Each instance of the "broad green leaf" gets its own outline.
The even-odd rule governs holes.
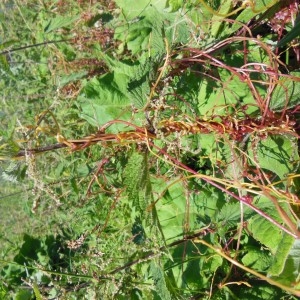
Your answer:
[[[262,300],[270,300],[281,299],[285,297],[285,293],[275,287],[263,282],[258,283],[258,282],[252,283],[250,280],[251,287],[249,288],[244,286],[240,286],[235,289],[239,290],[235,293],[236,295],[236,299],[243,300],[253,300],[257,299]],[[228,297],[229,300],[232,297]],[[222,300],[226,298],[224,298],[219,299]]]
[[[139,54],[145,52],[149,56],[154,56],[163,54],[165,51],[165,46],[163,33],[164,23],[167,18],[168,14],[163,14],[162,11],[158,11],[154,6],[148,6],[143,12],[142,10],[139,18],[129,25],[125,25],[116,29],[115,34],[115,38],[123,41],[126,45],[129,50],[134,54]]]
[[[138,217],[142,219],[144,218],[147,206],[151,203],[147,203],[149,200],[149,196],[147,186],[149,180],[148,175],[146,155],[147,154],[143,155],[135,151],[129,159],[123,174],[124,178],[124,183],[126,187],[126,191],[132,208],[134,219]]]
[[[147,10],[149,8],[153,7],[158,10],[162,11],[165,8],[166,4],[166,0],[144,0],[136,1],[133,6],[132,0],[115,0],[116,4],[122,9],[123,13],[126,17],[127,20],[130,21],[139,16],[143,14],[143,12]]]
[[[248,86],[246,83],[241,81],[237,76],[233,76],[232,73],[226,70],[220,70],[219,75],[217,71],[215,76],[222,78],[220,82],[213,80],[209,78],[203,78],[199,84],[198,103],[198,109],[202,115],[207,115],[211,114],[211,111],[217,107],[232,105],[237,105],[241,102],[245,104],[254,104],[255,102]],[[240,61],[240,57],[230,56],[232,57],[226,59],[228,64],[233,66],[237,66]],[[224,110],[220,109],[220,115],[225,114]],[[220,84],[222,83],[227,83],[224,85]]]
[[[98,127],[114,119],[129,119],[130,101],[123,92],[124,88],[123,82],[127,80],[127,76],[118,74],[116,76],[113,74],[108,74],[98,79],[94,78],[86,84],[77,100],[77,104],[80,110],[80,117],[84,119],[94,126]],[[126,126],[117,125],[111,128],[112,131],[116,132]]]
[[[58,16],[54,18],[49,20],[49,21],[45,27],[44,30],[45,33],[49,33],[55,30],[60,28],[69,26],[70,25],[80,18],[80,16],[71,17],[67,16]]]
[[[175,238],[182,235],[185,215],[186,210],[186,206],[184,194],[184,189],[181,183],[178,183],[171,186],[165,194],[163,199],[159,201],[156,206],[160,222],[163,229],[164,234],[167,241]]]
[[[14,300],[31,300],[32,298],[32,292],[30,290],[26,289],[22,289],[20,290],[19,290],[15,296]]]
[[[185,44],[190,38],[191,29],[187,20],[179,13],[170,13],[161,8],[159,8],[154,5],[149,5],[143,10],[141,12],[139,16],[131,22],[127,22],[131,19],[125,16],[125,20],[128,24],[117,28],[115,32],[115,37],[123,42],[120,47],[120,49],[127,47],[131,52],[132,54],[141,56],[154,58],[161,57],[166,53],[167,44],[165,38],[168,40],[169,48],[173,43],[180,44]]]
[[[254,249],[251,249],[243,256],[242,261],[244,265],[256,270],[260,272],[264,272],[270,266],[272,259],[272,257],[267,252],[257,248],[252,248]]]
[[[188,242],[184,245],[180,245],[171,251],[173,259],[167,263],[167,267],[171,267],[174,275],[174,279],[176,282],[176,286],[183,288],[189,287],[190,290],[207,289],[210,285],[212,280],[218,269],[222,267],[223,263],[223,258],[215,253],[208,250],[202,247],[191,242]]]
[[[255,161],[259,167],[263,169],[268,170],[278,175],[278,177],[282,179],[288,174],[294,171],[295,167],[295,161],[299,158],[297,151],[296,142],[293,137],[291,137],[280,135],[271,135],[264,139],[260,140],[255,147],[249,146],[249,154],[251,158]]]
[[[300,278],[299,271],[300,273],[300,240],[298,239],[294,240],[289,237],[283,239],[283,245],[278,246],[282,248],[275,254],[274,265],[272,265],[269,275],[271,275],[273,280],[274,279],[288,286],[295,287],[298,289],[300,288],[299,284]]]
[[[182,235],[185,230],[195,230],[201,226],[205,225],[212,221],[215,221],[218,212],[224,203],[224,195],[216,190],[205,185],[199,189],[199,193],[197,195],[191,194],[188,199],[182,182],[178,182],[177,184],[171,185],[165,193],[162,199],[156,204],[158,215],[166,240],[172,240]]]
[[[294,242],[294,238],[289,235],[285,233],[282,238],[282,239],[279,244],[276,252],[273,258],[273,262],[272,265],[268,271],[269,276],[278,276],[282,273],[286,263],[287,259],[288,256],[291,251]]]
[[[222,192],[215,188],[204,184],[199,190],[199,194],[192,199],[192,203],[196,206],[191,206],[194,210],[195,215],[197,216],[198,222],[202,222],[205,224],[216,221],[220,210],[225,203],[225,196]]]
[[[165,277],[163,268],[160,266],[158,264],[155,260],[152,260],[151,264],[150,262],[150,271],[152,275],[154,281],[155,289],[155,293],[161,298],[159,299],[167,300],[171,300],[171,296],[166,285]]]
[[[218,225],[220,228],[220,232],[225,231],[225,232],[229,229],[236,226],[241,220],[241,205],[238,201],[233,203],[227,203],[216,213],[218,221]],[[247,221],[250,217],[254,215],[254,211],[249,208],[245,206],[244,205],[243,214],[243,219]]]
[[[109,67],[114,73],[116,77],[120,76],[120,80],[118,82],[119,87],[122,92],[131,102],[136,108],[142,108],[147,101],[150,91],[150,81],[153,76],[151,73],[155,69],[157,63],[149,58],[144,61],[137,63],[133,64],[128,62],[128,63],[123,62],[114,60],[107,56],[105,58]]]
[[[251,218],[248,222],[248,228],[254,238],[258,241],[264,245],[269,248],[270,252],[274,254],[277,250],[280,243],[282,239],[283,234],[281,230],[263,217],[259,215],[255,215],[255,216]],[[262,198],[257,206],[261,209],[271,217],[276,220],[279,218],[275,208],[272,204],[269,199]]]
[[[273,92],[269,107],[273,110],[278,111],[282,110],[286,108],[290,108],[299,104],[300,100],[300,72],[291,72],[290,75],[294,77],[283,77],[283,79],[279,80]]]

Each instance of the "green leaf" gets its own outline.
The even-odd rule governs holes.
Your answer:
[[[58,16],[50,20],[46,26],[45,25],[44,31],[45,33],[49,33],[55,30],[60,28],[69,26],[70,25],[80,18],[80,16],[69,17],[62,15],[60,16]]]
[[[278,251],[275,255],[274,262],[269,272],[272,278],[286,285],[299,289],[299,285],[300,275],[299,276],[300,268],[300,239],[291,239],[291,237],[285,237],[282,241],[282,245],[279,246]]]
[[[121,8],[124,15],[126,16],[127,20],[131,20],[139,16],[146,10],[149,8],[151,9],[153,7],[158,10],[162,12],[166,5],[166,0],[143,0],[135,1],[134,6],[132,0],[115,0],[116,4]]]
[[[162,300],[171,300],[171,296],[169,291],[167,288],[163,270],[153,259],[152,262],[150,264],[150,271],[154,281],[155,288],[155,292],[159,295]]]
[[[300,82],[299,80],[300,76],[300,72],[290,72],[291,77],[284,77],[283,79],[279,80],[273,92],[271,100],[269,105],[272,110],[277,111],[283,110],[285,108],[290,108],[299,104],[300,98]]]
[[[243,256],[242,261],[244,265],[256,270],[260,272],[264,272],[271,265],[272,259],[268,252],[255,248],[251,249]]]
[[[7,57],[3,55],[0,55],[0,65],[1,69],[2,69],[6,72],[10,72],[12,75],[10,68],[10,67],[7,61]]]
[[[261,243],[270,249],[270,251],[274,254],[279,244],[282,239],[282,231],[277,227],[260,215],[256,215],[250,219],[249,222],[248,228],[254,238]],[[267,201],[264,205],[269,205],[265,210],[268,214],[276,220],[278,218],[278,214],[276,213],[275,209],[271,203]]]
[[[177,183],[172,185],[164,195],[163,201],[159,201],[156,206],[159,218],[166,240],[170,240],[182,235],[184,221],[186,208],[185,204],[184,189],[182,183]]]
[[[15,296],[15,298],[13,299],[18,300],[31,300],[32,298],[32,294],[31,290],[28,290],[22,289],[20,290],[19,290]]]
[[[220,228],[226,228],[226,230],[232,227],[236,226],[236,224],[240,222],[241,218],[241,208],[240,203],[236,202],[232,203],[226,203],[222,208],[217,214],[217,217]],[[244,206],[243,217],[246,221],[248,219],[255,213],[249,208]]]
[[[4,283],[0,283],[0,298],[3,299],[7,299],[5,298],[7,294],[8,296],[8,292],[9,292],[7,287],[6,287]]]
[[[94,78],[86,84],[77,100],[77,104],[80,110],[80,117],[88,121],[91,125],[99,127],[102,123],[102,125],[111,120],[129,117],[130,105],[130,101],[123,92],[124,88],[123,82],[127,80],[127,76],[118,74],[116,76],[113,74],[107,74],[98,79]],[[117,125],[111,128],[112,132],[117,132],[126,126]]]
[[[122,82],[122,85],[119,85],[122,91],[131,102],[136,108],[142,108],[145,104],[148,98],[150,91],[150,81],[153,76],[151,73],[156,67],[157,62],[153,59],[149,58],[144,61],[140,61],[139,63],[134,63],[117,61],[105,55],[105,59],[109,68],[114,72],[115,76],[121,76],[120,82]]]
[[[284,136],[280,135],[272,135],[274,136],[269,136],[265,139],[261,139],[258,143],[256,147],[250,146],[248,151],[251,158],[254,159],[260,168],[268,170],[277,174],[280,179],[282,179],[288,174],[294,171],[295,167],[295,162],[299,156],[297,152],[296,142],[293,137]]]
[[[255,284],[252,284],[251,288],[246,288],[242,286],[238,289],[238,293],[236,293],[236,299],[243,300],[256,300],[254,299],[265,300],[284,299],[285,295],[285,293],[273,286],[267,284],[263,282],[261,283],[255,282]],[[219,299],[222,300],[226,298],[224,298]],[[230,297],[227,299],[231,299]]]
[[[77,185],[75,177],[74,179],[73,177],[70,181],[72,189],[77,195],[79,194],[79,190]]]
[[[278,245],[277,251],[276,252],[274,256],[272,265],[268,271],[268,274],[272,276],[278,276],[282,273],[286,263],[287,259],[288,256],[292,248],[294,243],[294,238],[289,235],[285,233],[282,238],[282,239]]]
[[[139,218],[137,218],[132,227],[131,234],[132,232],[133,238],[133,242],[138,245],[140,245],[144,243],[146,239],[146,236],[145,231],[143,227],[142,222]]]
[[[88,72],[86,71],[80,71],[82,72],[78,72],[67,75],[62,76],[59,83],[59,86],[62,87],[70,83],[71,82],[77,81],[83,78],[87,75]]]
[[[138,217],[143,219],[145,215],[147,205],[149,205],[149,192],[150,194],[149,187],[148,167],[147,163],[146,154],[143,155],[135,151],[129,159],[127,164],[124,170],[124,183],[133,212],[135,218]]]
[[[117,28],[115,32],[115,38],[116,38],[124,42],[129,50],[135,55],[145,52],[147,53],[146,55],[154,56],[161,55],[165,52],[165,46],[163,32],[164,24],[167,18],[167,14],[162,13],[162,10],[157,10],[155,6],[146,6],[146,9],[141,11],[141,15],[133,22],[129,24],[129,28],[127,25]],[[128,17],[125,18],[128,20]]]

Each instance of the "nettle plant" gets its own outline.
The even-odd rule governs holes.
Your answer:
[[[94,37],[106,37],[105,41],[85,45],[89,57],[71,62],[74,72],[64,77],[60,92],[73,93],[72,110],[77,113],[80,120],[74,130],[67,129],[50,108],[37,116],[36,123],[29,128],[31,135],[30,146],[14,145],[14,158],[26,157],[27,171],[39,191],[47,193],[61,211],[68,211],[68,205],[73,205],[72,216],[78,218],[84,211],[80,226],[73,221],[67,226],[69,239],[61,248],[61,256],[66,256],[66,248],[70,249],[72,266],[55,266],[46,260],[33,268],[32,274],[43,272],[46,278],[36,277],[33,282],[47,295],[46,285],[54,285],[56,293],[80,293],[87,290],[91,293],[109,295],[118,299],[184,299],[222,299],[226,298],[249,299],[254,298],[265,299],[300,296],[299,281],[299,158],[298,144],[300,76],[296,18],[298,7],[296,1],[272,1],[163,1],[138,1],[133,10],[131,1],[118,1],[105,12],[84,15],[86,26],[90,26]],[[49,174],[50,178],[62,178],[59,187],[49,190],[50,181],[37,179],[35,168],[41,152],[45,158],[58,158],[54,151],[60,148],[70,149]],[[37,138],[41,135],[56,136],[58,143],[45,146]],[[83,41],[78,38],[69,43],[75,53]],[[83,73],[80,67],[89,62],[97,67]],[[37,251],[46,253],[46,242]],[[57,51],[65,49],[66,45],[57,44]],[[90,135],[78,136],[87,129]],[[99,20],[103,22],[100,27],[94,27]],[[33,209],[38,211],[37,200]]]

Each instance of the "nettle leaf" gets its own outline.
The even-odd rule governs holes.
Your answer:
[[[243,288],[242,286],[238,288],[238,293],[236,293],[236,299],[247,300],[251,299],[252,300],[257,299],[261,300],[265,300],[282,299],[281,297],[284,297],[285,294],[277,288],[266,283],[256,283],[251,286],[251,288]],[[232,297],[228,297],[229,300]],[[226,298],[223,298],[219,300],[222,300]]]
[[[176,285],[178,287],[184,288],[188,286],[190,290],[197,290],[205,288],[209,288],[213,279],[214,275],[222,266],[224,262],[223,258],[214,252],[192,242],[188,242],[184,245],[179,245],[175,248],[170,249],[172,256],[172,260],[168,261],[166,267],[172,269],[173,274]]]
[[[250,146],[248,150],[250,157],[258,164],[260,168],[268,170],[278,175],[278,177],[282,179],[286,175],[294,171],[295,167],[295,162],[299,157],[297,150],[296,142],[294,138],[286,136],[278,135],[272,135],[274,136],[269,136],[265,139],[260,140],[256,146]]]
[[[279,244],[276,252],[274,256],[272,265],[268,271],[268,274],[272,276],[278,276],[282,273],[286,263],[287,259],[288,256],[293,246],[294,240],[290,235],[286,234],[284,234]]]
[[[137,216],[143,219],[146,211],[146,207],[150,204],[149,198],[150,196],[151,190],[149,190],[149,179],[147,159],[145,155],[135,152],[129,159],[124,171],[124,184],[126,187],[126,191],[133,210],[134,217],[136,218]]]
[[[150,82],[153,76],[152,73],[153,69],[155,69],[156,62],[150,58],[146,59],[137,63],[117,61],[107,56],[106,55],[105,59],[109,68],[116,74],[120,74],[123,79],[119,81],[122,83],[122,91],[131,102],[136,108],[142,108],[145,104],[147,102],[147,98],[150,92]]]
[[[182,235],[186,208],[185,203],[184,188],[182,183],[178,183],[171,186],[165,194],[163,200],[158,202],[156,206],[158,215],[166,240],[170,240]]]
[[[114,76],[114,74],[107,74],[99,78],[94,78],[87,83],[82,90],[81,94],[77,100],[77,104],[80,110],[80,117],[84,119],[92,125],[94,126],[98,126],[114,119],[125,118],[130,118],[130,105],[131,103],[124,93],[123,81],[127,79],[125,75],[120,75]],[[117,125],[109,129],[113,132],[117,132],[126,127],[121,125]]]
[[[283,233],[281,229],[271,223],[271,222],[259,215],[255,215],[255,216],[251,218],[248,222],[248,229],[249,231],[255,239],[264,245],[269,248],[270,252],[274,254],[277,250],[277,248],[282,239]],[[280,219],[279,215],[274,206],[269,199],[265,198],[266,197],[261,197],[261,198],[256,206],[263,210],[267,214],[271,217],[276,220]]]
[[[115,38],[120,40],[124,42],[129,50],[135,55],[140,53],[143,51],[147,51],[151,55],[155,56],[161,54],[165,52],[165,46],[163,38],[163,30],[165,18],[164,19],[165,15],[155,8],[155,6],[146,6],[145,10],[142,10],[140,15],[133,21],[128,25],[122,26],[117,28],[115,32]],[[125,20],[130,20],[127,16]]]
[[[214,187],[209,186],[204,184],[200,190],[199,189],[199,194],[194,196],[196,197],[193,199],[193,208],[197,217],[198,221],[202,221],[205,225],[209,222],[215,222],[218,217],[218,213],[225,203],[224,193]]]
[[[300,239],[294,239],[288,236],[284,236],[282,240],[275,255],[274,259],[274,263],[270,269],[268,274],[275,280],[280,282],[285,285],[294,287],[296,283],[299,289],[299,285],[300,275],[299,276],[300,268]]]
[[[55,30],[60,28],[69,26],[70,25],[80,18],[80,16],[67,17],[64,15],[60,16],[58,16],[52,19],[50,19],[44,29],[45,34],[46,33],[49,33]]]
[[[261,272],[266,271],[267,268],[271,265],[272,259],[268,252],[262,250],[257,248],[252,248],[254,249],[251,249],[243,256],[242,261],[244,265],[252,268],[256,270]]]
[[[156,206],[158,215],[166,240],[170,241],[182,235],[187,228],[191,231],[194,230],[199,229],[199,225],[204,226],[210,222],[215,220],[219,210],[225,202],[223,193],[212,187],[204,185],[200,188],[197,194],[193,193],[189,194],[181,181],[177,183],[171,185],[164,194],[162,199],[157,202]]]
[[[273,92],[269,107],[275,111],[282,110],[286,108],[290,108],[295,106],[299,104],[300,98],[300,82],[299,80],[300,76],[300,72],[290,72],[290,75],[295,77],[296,78],[290,77],[284,77],[283,79],[279,80]]]
[[[226,231],[230,228],[232,227],[236,227],[236,224],[240,222],[241,218],[241,205],[238,201],[234,203],[226,203],[217,214],[218,224],[219,227]],[[244,206],[243,213],[243,218],[244,220],[248,220],[249,218],[255,214],[255,212],[248,207]]]
[[[222,85],[218,82],[209,78],[203,78],[199,83],[198,103],[198,108],[201,114],[201,115],[205,115],[212,111],[215,107],[233,104],[234,105],[240,103],[241,101],[246,104],[253,104],[254,102],[252,95],[249,89],[247,84],[241,81],[238,77],[234,76],[226,70],[222,70],[215,76],[220,76],[222,81],[222,82],[226,82],[226,87],[223,89]],[[226,61],[232,64],[236,64],[236,62],[232,62]]]
[[[136,1],[133,6],[132,0],[115,0],[116,4],[121,8],[127,19],[127,20],[131,20],[137,17],[138,16],[142,15],[143,12],[149,8],[154,7],[158,10],[162,11],[165,8],[166,4],[166,0],[142,0]]]
[[[148,58],[137,63],[133,63],[128,61],[117,61],[104,54],[104,58],[108,66],[113,71],[99,78],[94,78],[85,84],[80,95],[76,101],[81,111],[79,116],[95,126],[98,126],[112,120],[117,119],[129,120],[131,116],[132,106],[138,108],[142,108],[147,101],[150,90],[150,81],[153,76],[152,73],[156,68],[157,60]],[[115,124],[108,130],[115,132],[126,129],[124,125]],[[66,79],[73,80],[74,76]],[[78,76],[84,76],[84,74],[78,74]],[[136,121],[139,119],[136,114]]]
[[[131,234],[132,232],[133,238],[133,242],[138,245],[140,245],[144,243],[146,239],[146,234],[144,229],[142,223],[141,219],[137,218],[134,223],[132,227]]]
[[[140,12],[140,13],[137,17],[136,14],[132,14],[132,11],[124,8],[126,25],[117,28],[115,32],[115,38],[120,40],[123,42],[120,47],[120,49],[127,47],[133,55],[141,55],[155,57],[162,57],[166,52],[166,48],[167,44],[165,40],[166,37],[170,46],[175,40],[177,44],[184,44],[189,40],[191,28],[184,16],[183,16],[178,12],[174,13],[165,11],[161,5],[164,1],[155,2],[151,6],[150,1]],[[136,19],[131,19],[133,15]]]
[[[152,260],[152,261],[150,264],[150,272],[154,281],[155,289],[155,294],[156,294],[162,299],[171,300],[171,296],[166,284],[166,281],[164,275],[164,270],[160,267],[156,261]]]

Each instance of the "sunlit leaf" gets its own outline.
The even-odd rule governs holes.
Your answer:
[[[300,98],[300,72],[292,72],[290,73],[291,77],[284,77],[280,80],[278,82],[274,90],[272,99],[271,99],[270,103],[270,107],[272,110],[279,111],[283,109],[285,109],[293,107],[299,104]]]
[[[269,275],[276,280],[288,286],[297,285],[297,288],[299,288],[299,283],[300,277],[299,279],[300,263],[300,243],[298,239],[294,239],[294,240],[290,237],[285,236],[279,245],[278,250],[274,258],[274,263],[269,271]]]
[[[49,33],[56,30],[57,29],[69,26],[77,20],[79,19],[79,16],[70,17],[62,16],[58,16],[54,18],[49,20],[48,24],[45,26],[44,31],[45,33]]]

